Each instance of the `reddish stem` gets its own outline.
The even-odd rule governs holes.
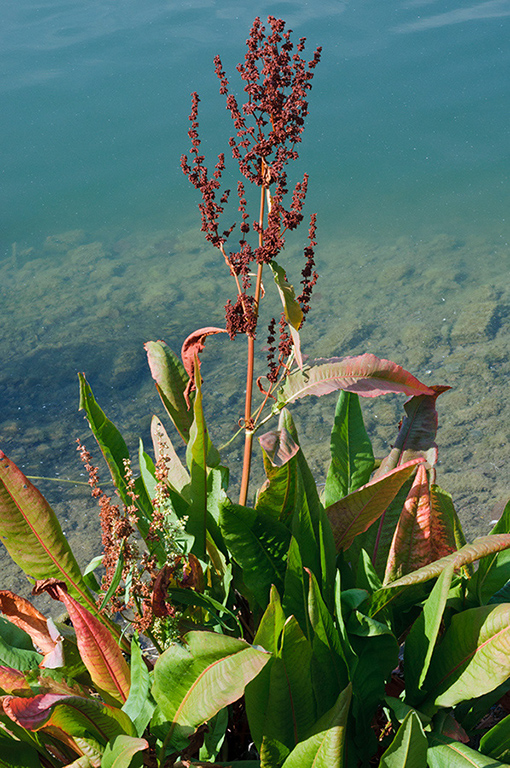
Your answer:
[[[255,350],[254,330],[248,337],[247,368],[245,405],[245,440],[241,486],[239,500],[239,504],[244,506],[247,499],[250,475],[254,431],[251,417],[252,405],[252,397],[254,378],[254,354]],[[263,264],[261,261],[258,266],[254,299],[254,312],[257,319],[261,293]],[[262,183],[261,192],[259,223],[259,247],[263,246],[263,230],[266,190],[266,186]],[[263,176],[265,170],[264,163],[262,163],[261,172]]]

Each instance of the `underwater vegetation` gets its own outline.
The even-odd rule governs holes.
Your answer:
[[[8,589],[0,590],[0,766],[107,768],[237,765],[277,768],[497,766],[510,764],[510,687],[510,503],[489,535],[467,542],[450,495],[436,483],[438,415],[435,402],[450,386],[425,384],[401,366],[371,352],[353,356],[308,359],[302,349],[301,330],[310,310],[316,282],[316,216],[311,215],[297,291],[292,285],[284,247],[287,235],[301,225],[309,176],[290,185],[287,167],[297,158],[308,109],[308,97],[320,49],[306,62],[304,38],[295,45],[283,21],[270,16],[265,26],[257,17],[250,32],[244,62],[237,67],[247,100],[240,106],[218,57],[214,65],[236,132],[227,143],[241,175],[234,194],[221,186],[228,160],[221,152],[211,174],[200,151],[197,93],[192,95],[190,154],[182,158],[182,171],[200,194],[201,231],[224,263],[235,292],[225,305],[225,327],[206,326],[190,331],[178,356],[164,340],[146,341],[144,352],[169,426],[152,416],[150,449],[141,440],[137,457],[131,456],[120,431],[102,410],[84,373],[79,375],[80,403],[117,492],[105,493],[93,455],[80,440],[77,445],[99,513],[103,553],[81,570],[50,504],[14,463],[0,450],[0,537],[9,554],[33,584],[34,595],[47,594],[66,612],[59,620],[47,618],[27,600]],[[245,338],[246,365],[235,362],[245,406],[240,417],[226,408],[223,419],[245,444],[239,488],[231,488],[229,471],[211,437],[203,410],[209,387],[200,365],[204,347],[220,342],[225,336]],[[321,494],[302,450],[290,406],[338,392],[332,423],[329,468]],[[360,404],[362,399],[391,395],[407,396],[391,449],[382,459],[375,458]],[[262,453],[265,480],[255,493],[250,483],[254,437]],[[267,330],[260,332],[260,319],[273,291],[278,309],[268,312]],[[266,346],[263,371],[254,347]],[[232,196],[238,223],[226,212]]]

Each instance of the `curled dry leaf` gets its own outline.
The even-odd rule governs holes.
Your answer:
[[[187,337],[183,344],[181,351],[181,358],[185,369],[189,378],[184,394],[189,409],[190,406],[189,395],[195,388],[195,370],[194,366],[195,354],[199,359],[199,354],[203,351],[205,344],[205,338],[210,335],[221,333],[227,333],[226,329],[214,327],[205,327],[195,331]]]

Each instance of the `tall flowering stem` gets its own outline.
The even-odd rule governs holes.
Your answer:
[[[263,265],[275,262],[285,245],[285,232],[296,229],[301,222],[308,181],[307,175],[295,185],[288,208],[283,205],[288,192],[286,168],[289,162],[298,158],[297,146],[300,142],[308,109],[307,96],[321,51],[318,47],[308,63],[301,55],[305,46],[305,38],[301,38],[295,47],[283,20],[268,16],[267,29],[257,17],[250,31],[244,61],[237,66],[247,98],[241,106],[231,90],[219,56],[214,58],[215,70],[235,128],[235,135],[229,138],[230,151],[244,180],[261,188],[259,216],[250,221],[243,179],[237,183],[237,208],[242,220],[223,229],[219,223],[230,200],[231,191],[221,186],[226,156],[221,152],[211,175],[200,150],[198,115],[199,96],[192,94],[191,125],[188,134],[191,140],[190,154],[181,158],[182,170],[200,193],[201,228],[207,240],[221,252],[236,285],[236,298],[225,305],[226,327],[231,339],[243,332],[248,340],[246,391],[244,416],[245,448],[240,496],[240,504],[246,504],[250,472],[253,436],[260,410],[253,417],[252,408],[256,332],[262,293]],[[311,219],[309,244],[305,250],[306,265],[302,272],[302,293],[297,298],[304,321],[317,275],[314,270],[313,251],[315,244],[315,217]],[[287,331],[285,318],[282,322],[277,361],[272,347],[268,377],[270,392],[292,351],[292,334]],[[237,245],[229,251],[227,244],[237,226]],[[252,232],[256,237],[254,248],[247,239]],[[256,281],[253,289],[251,282],[256,263]],[[274,320],[269,334],[273,341]]]

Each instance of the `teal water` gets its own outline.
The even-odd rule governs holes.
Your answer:
[[[75,438],[88,433],[77,407],[77,370],[85,371],[100,403],[136,450],[138,434],[148,440],[149,414],[161,411],[145,364],[143,341],[163,337],[175,350],[195,327],[222,324],[222,306],[232,293],[216,251],[207,248],[200,235],[196,196],[179,169],[179,157],[186,151],[190,92],[200,92],[203,145],[212,162],[231,131],[211,62],[218,51],[229,74],[244,54],[244,42],[255,14],[283,16],[298,37],[307,36],[309,52],[322,44],[323,54],[310,99],[310,114],[296,175],[310,172],[307,212],[318,211],[318,265],[321,276],[314,305],[302,337],[309,356],[373,353],[394,359],[428,383],[449,384],[454,389],[439,400],[439,481],[452,493],[469,536],[488,530],[494,503],[510,496],[508,461],[510,422],[508,399],[510,298],[509,249],[509,0],[468,3],[420,0],[398,3],[323,1],[264,3],[199,0],[185,2],[137,1],[19,0],[3,7],[0,29],[0,143],[2,158],[0,217],[0,447],[30,475],[85,480],[73,449]],[[232,348],[215,338],[203,354],[212,430],[221,442],[230,431],[213,425],[230,411],[233,426],[242,412],[241,339]],[[84,562],[99,550],[94,508],[82,486],[40,480],[40,487],[58,511],[70,540]],[[319,482],[324,476],[334,400],[323,399],[295,407],[296,418]],[[384,454],[396,433],[402,401],[392,398],[364,406],[378,455]],[[305,226],[285,252],[289,280],[299,282],[300,254],[306,235]],[[239,457],[236,446],[230,454],[235,484]]]

